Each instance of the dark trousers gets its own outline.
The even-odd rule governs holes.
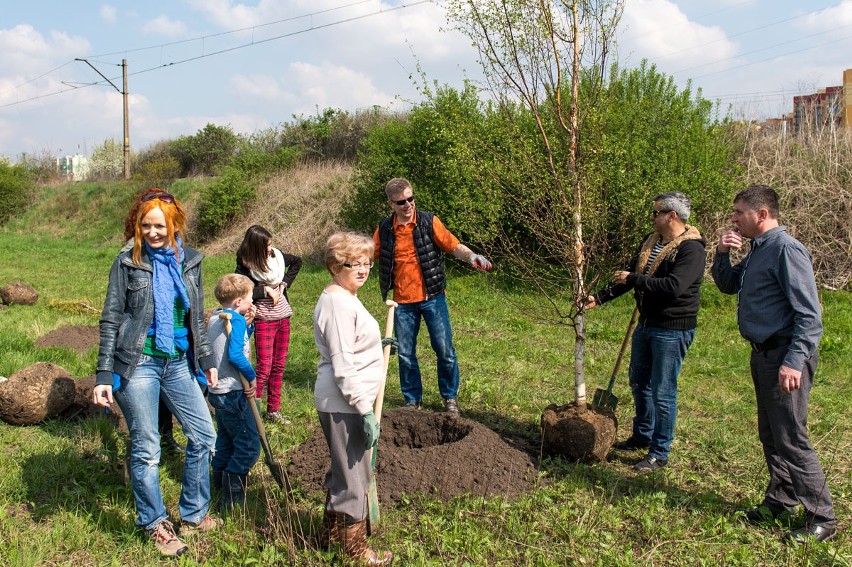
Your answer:
[[[825,476],[807,433],[807,419],[809,396],[818,360],[816,352],[806,363],[802,371],[801,388],[788,394],[781,391],[778,384],[778,377],[788,346],[782,346],[765,351],[752,353],[750,363],[757,401],[758,430],[770,476],[770,480],[765,495],[764,504],[776,512],[802,504],[806,511],[807,523],[820,522],[837,524]]]

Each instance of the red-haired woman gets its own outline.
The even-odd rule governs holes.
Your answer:
[[[179,507],[182,522],[181,533],[214,531],[221,523],[207,515],[210,498],[210,453],[215,444],[216,434],[206,402],[191,370],[187,352],[193,352],[193,364],[204,371],[211,386],[217,383],[215,362],[205,327],[201,268],[202,254],[183,245],[181,234],[186,218],[184,208],[172,195],[164,192],[150,192],[141,197],[134,227],[133,245],[121,251],[112,266],[100,325],[100,342],[93,402],[107,407],[114,401],[118,402],[128,426],[131,443],[131,482],[138,516],[136,525],[144,529],[162,555],[178,556],[188,548],[177,536],[164,504],[159,479],[160,449],[158,427],[158,408],[161,397],[180,423],[188,440]]]

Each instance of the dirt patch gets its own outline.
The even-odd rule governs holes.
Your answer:
[[[530,455],[510,446],[495,432],[481,424],[464,418],[458,418],[442,413],[404,409],[392,409],[382,415],[382,432],[379,444],[377,464],[377,480],[380,501],[388,506],[397,503],[406,495],[424,494],[446,501],[454,497],[469,494],[488,497],[499,496],[510,498],[529,491],[539,482],[538,472]],[[329,464],[329,454],[321,429],[317,428],[308,440],[296,450],[289,471],[291,477],[300,479],[306,492],[324,491],[323,483]]]
[[[616,414],[607,408],[597,408],[590,405],[581,410],[573,403],[562,406],[551,405],[546,408],[541,417],[542,448],[545,453],[564,456],[575,462],[583,462],[604,461],[615,439],[617,428]]]
[[[15,373],[0,385],[0,419],[14,425],[32,425],[54,417],[64,410],[73,402],[75,391],[74,380],[66,370],[55,364],[44,362],[38,362]]]
[[[99,344],[99,326],[79,326],[67,326],[58,328],[39,338],[35,343],[37,347],[42,348],[56,347],[72,349],[80,353],[85,353],[91,348]]]

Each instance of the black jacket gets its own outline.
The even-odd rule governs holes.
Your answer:
[[[697,317],[700,301],[700,289],[706,264],[705,240],[701,236],[697,239],[685,240],[676,248],[667,254],[653,276],[641,275],[645,268],[636,266],[642,246],[640,245],[631,262],[630,274],[626,284],[611,284],[601,290],[593,296],[598,304],[603,304],[633,289],[636,303],[640,313],[640,320],[645,326],[683,330],[694,329],[697,325]]]

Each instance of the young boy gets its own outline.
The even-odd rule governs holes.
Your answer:
[[[214,408],[218,434],[212,463],[214,487],[221,490],[220,508],[225,512],[244,505],[248,472],[257,461],[260,453],[260,441],[250,404],[254,403],[255,385],[255,372],[249,361],[250,347],[249,339],[254,330],[253,319],[254,314],[252,297],[254,285],[248,277],[237,274],[226,274],[219,279],[213,292],[221,305],[209,318],[208,334],[217,362],[219,380],[217,385],[209,389],[209,403]],[[230,314],[231,333],[227,333],[227,320],[219,314]],[[244,388],[240,375],[250,384]]]

